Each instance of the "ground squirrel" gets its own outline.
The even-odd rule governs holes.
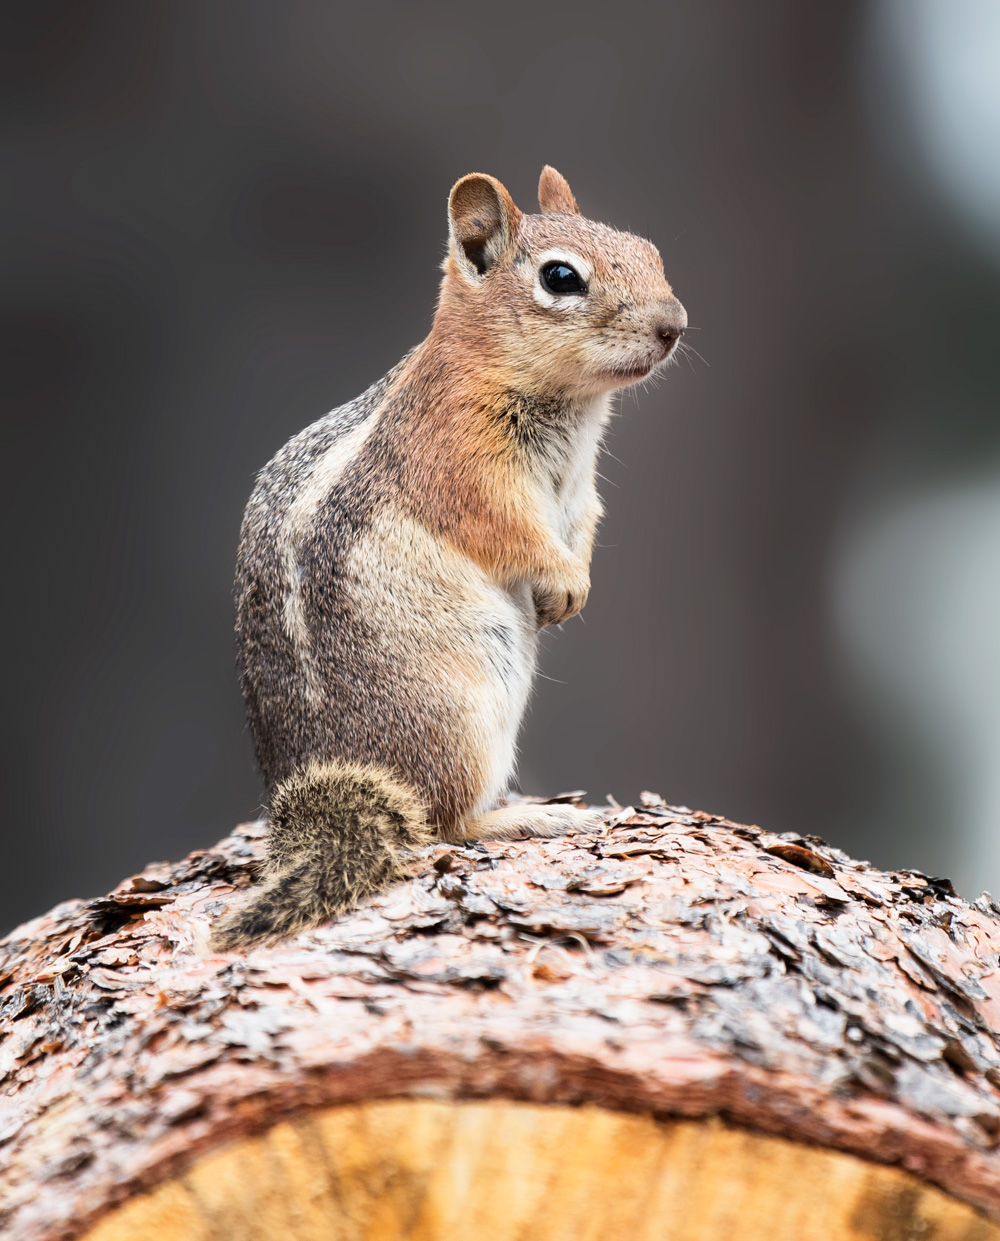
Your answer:
[[[457,841],[560,833],[593,824],[592,812],[556,805],[500,804],[515,763],[516,737],[534,677],[538,630],[576,615],[587,601],[592,540],[602,509],[595,488],[596,459],[614,391],[644,379],[673,355],[687,322],[651,242],[582,218],[567,181],[547,165],[539,182],[540,215],[523,215],[499,180],[471,173],[453,186],[449,201],[450,240],[435,318],[429,336],[369,390],[296,435],[261,472],[243,521],[237,571],[239,669],[257,756],[270,791],[268,856],[262,884],[222,919],[212,937],[215,949],[229,949],[282,937],[331,918],[401,874],[407,850],[433,839]]]

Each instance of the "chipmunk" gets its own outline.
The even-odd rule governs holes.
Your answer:
[[[449,249],[430,335],[370,390],[297,434],[261,472],[243,519],[237,573],[239,670],[257,757],[269,789],[267,860],[262,884],[220,921],[211,940],[217,951],[273,940],[328,920],[404,873],[407,851],[435,839],[457,842],[584,831],[597,823],[597,813],[568,806],[501,803],[514,767],[517,735],[534,677],[538,631],[578,614],[587,601],[592,543],[602,507],[595,488],[596,460],[614,391],[643,380],[673,356],[687,321],[652,243],[583,218],[566,179],[546,165],[539,184],[540,215],[523,215],[499,180],[479,173],[462,177],[449,193]]]

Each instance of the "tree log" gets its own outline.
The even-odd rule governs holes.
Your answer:
[[[644,797],[639,809],[609,807],[602,831],[560,839],[429,847],[414,859],[414,875],[335,923],[249,955],[208,953],[207,928],[246,887],[263,850],[263,825],[243,825],[212,850],[148,867],[99,900],[65,902],[0,943],[0,1221],[5,1241],[312,1239],[541,1240],[626,1237],[654,1241],[898,1239],[1000,1240],[1000,907],[988,896],[967,903],[947,883],[912,871],[883,873],[811,837],[774,834]]]

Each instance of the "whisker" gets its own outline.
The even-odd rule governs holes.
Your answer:
[[[541,678],[557,684],[564,685],[569,683],[551,676],[537,669],[535,674]]]
[[[689,351],[695,354],[706,366],[710,368],[710,365],[707,361],[694,346],[684,342],[680,342],[682,350],[686,353]]]

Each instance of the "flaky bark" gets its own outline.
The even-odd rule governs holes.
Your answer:
[[[602,832],[560,840],[430,847],[416,859],[414,876],[335,924],[248,956],[208,954],[207,929],[250,878],[264,841],[261,824],[244,825],[212,850],[148,868],[100,900],[68,902],[14,932],[0,947],[0,1223],[8,1241],[79,1238],[117,1204],[168,1180],[229,1140],[267,1132],[283,1119],[326,1108],[390,1098],[503,1099],[670,1117],[720,1117],[734,1125],[899,1166],[1000,1221],[1000,911],[989,896],[968,904],[944,882],[912,872],[882,873],[810,838],[773,834],[677,808],[646,794],[640,810],[610,808]]]

